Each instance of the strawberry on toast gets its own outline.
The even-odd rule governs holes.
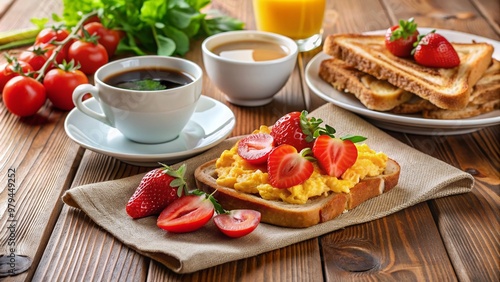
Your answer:
[[[398,163],[380,152],[376,152],[363,143],[364,137],[348,135],[339,138],[334,136],[335,131],[331,126],[319,127],[323,120],[312,117],[306,117],[307,111],[302,113],[292,112],[282,117],[271,127],[264,126],[239,141],[229,150],[224,151],[218,159],[207,162],[196,169],[195,176],[198,188],[212,194],[225,209],[249,209],[259,211],[263,222],[285,227],[304,228],[330,220],[368,200],[390,190],[396,186],[399,178],[400,168]],[[267,141],[270,136],[274,140],[271,150]],[[262,138],[263,142],[256,142],[255,138]],[[248,146],[249,142],[253,142],[257,146]],[[259,157],[253,158],[253,150]]]

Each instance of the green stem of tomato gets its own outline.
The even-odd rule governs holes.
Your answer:
[[[67,43],[76,38],[76,35],[79,30],[88,19],[96,15],[97,15],[97,11],[93,11],[93,12],[83,15],[79,22],[77,24],[72,30],[70,34],[63,40],[59,42],[54,42],[57,46],[53,53],[51,55],[42,67],[38,72],[39,74],[36,80],[40,82],[42,81],[45,73],[48,67],[53,63],[54,63],[57,56],[62,49]]]

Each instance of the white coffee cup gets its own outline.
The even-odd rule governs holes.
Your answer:
[[[281,35],[273,33],[253,30],[242,30],[219,33],[206,38],[202,43],[202,49],[203,61],[206,73],[210,79],[225,95],[226,100],[233,104],[244,106],[261,106],[270,103],[275,95],[280,91],[287,82],[295,67],[296,61],[298,54],[298,45],[291,39]],[[216,54],[213,50],[218,46],[230,43],[244,42],[257,41],[268,42],[283,47],[286,51],[286,55],[282,58],[260,61],[250,61],[224,57]]]
[[[98,69],[94,76],[95,85],[87,84],[78,86],[73,93],[73,100],[77,109],[92,118],[117,129],[126,137],[133,141],[143,143],[161,143],[170,141],[178,137],[192,116],[202,92],[202,69],[196,64],[188,60],[179,58],[151,55],[153,56],[140,56],[127,58],[111,62]],[[180,72],[190,77],[192,81],[181,86],[159,90],[132,90],[115,87],[104,82],[110,77],[119,73],[138,69],[167,69]],[[92,94],[99,103],[103,113],[99,113],[87,107],[83,101],[83,96],[88,93]]]

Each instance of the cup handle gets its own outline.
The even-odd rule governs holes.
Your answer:
[[[83,84],[78,86],[77,86],[73,92],[72,97],[74,103],[77,108],[82,112],[88,116],[93,118],[103,123],[112,127],[114,126],[108,119],[105,115],[97,112],[89,108],[83,103],[82,99],[85,94],[89,93],[93,95],[94,97],[98,97],[98,88],[90,84]],[[96,98],[97,102],[99,100]]]

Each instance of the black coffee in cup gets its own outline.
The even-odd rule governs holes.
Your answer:
[[[133,90],[150,91],[170,89],[182,86],[190,83],[195,80],[189,75],[180,71],[166,68],[139,68],[116,73],[107,77],[102,81],[107,84],[119,88]]]

